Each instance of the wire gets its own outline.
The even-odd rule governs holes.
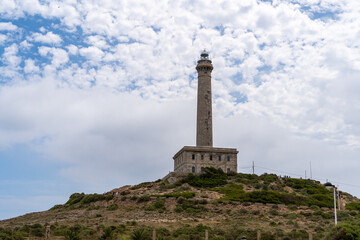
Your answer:
[[[277,172],[286,174],[298,176],[302,177],[302,175],[297,174],[283,171],[272,169],[264,167],[258,166],[254,166],[256,167],[268,170]]]
[[[253,167],[251,167],[238,167],[238,169],[249,169]]]
[[[255,165],[255,167],[271,171],[277,172],[282,174],[286,174],[300,177],[304,176],[302,175],[301,175],[293,173],[283,171],[269,168]],[[349,186],[357,188],[360,188],[360,186],[358,185],[357,185],[346,183],[336,181],[332,181],[333,183]],[[327,181],[327,179],[319,178],[311,178],[314,180],[321,181],[319,180],[326,181]],[[246,167],[249,168],[253,168],[251,167]]]

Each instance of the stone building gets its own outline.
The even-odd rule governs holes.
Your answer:
[[[213,69],[212,61],[209,58],[209,54],[204,50],[201,54],[200,58],[197,63],[196,69],[198,73],[198,84],[197,107],[197,123],[196,146],[185,146],[174,155],[174,173],[202,173],[205,167],[212,167],[223,170],[225,172],[237,172],[237,155],[238,151],[234,148],[221,148],[213,147],[212,113],[211,73]]]

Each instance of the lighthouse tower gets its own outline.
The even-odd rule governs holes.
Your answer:
[[[209,54],[204,50],[201,54],[200,59],[197,64],[196,69],[198,73],[198,84],[197,107],[197,123],[196,146],[199,147],[206,146],[211,147],[213,146],[212,125],[212,105],[211,82],[211,73],[213,69],[212,63],[209,58]]]
[[[213,66],[208,53],[205,49],[201,54],[196,67],[198,74],[197,110],[196,146],[185,146],[174,155],[174,170],[173,174],[169,174],[166,178],[178,176],[190,173],[203,173],[205,167],[212,167],[223,170],[225,172],[237,172],[237,155],[238,151],[234,148],[225,148],[213,147],[212,109],[211,77]]]

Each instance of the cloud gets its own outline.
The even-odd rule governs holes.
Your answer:
[[[10,22],[0,22],[0,31],[14,31],[18,29],[18,27]]]
[[[25,63],[24,70],[26,73],[39,72],[39,67],[35,65],[35,64],[34,60],[30,59],[26,59],[28,60],[25,60]]]
[[[40,33],[33,33],[31,38],[28,40],[31,40],[37,42],[45,43],[50,44],[54,44],[56,45],[61,43],[62,41],[61,37],[58,35],[51,32],[48,32],[44,35]]]
[[[46,57],[51,56],[51,67],[55,67],[56,68],[61,66],[69,61],[69,59],[68,55],[66,51],[60,48],[52,48],[41,46],[43,47],[39,47],[39,50],[38,50],[41,56]]]
[[[152,100],[146,101],[139,96],[126,93],[118,94],[108,90],[97,89],[84,91],[73,89],[59,89],[45,82],[35,84],[3,88],[0,95],[2,114],[0,118],[1,126],[0,146],[31,141],[36,149],[45,155],[47,159],[72,165],[61,171],[63,175],[75,181],[108,182],[114,177],[122,181],[134,181],[138,172],[144,178],[151,178],[155,172],[160,176],[166,174],[168,168],[160,167],[172,165],[171,157],[180,146],[186,142],[191,143],[193,134],[183,134],[188,125],[193,126],[192,118],[185,120],[186,125],[181,129],[176,127],[185,121],[178,116],[185,113],[194,117],[194,108],[189,106],[189,102],[171,101],[165,104]],[[152,151],[160,145],[162,146],[162,150]],[[151,165],[154,171],[148,172],[147,170]],[[109,178],[105,177],[101,180],[101,175],[112,176]],[[20,109],[13,111],[15,106]],[[170,119],[164,116],[172,116]],[[189,141],[181,140],[185,138]]]
[[[80,55],[84,56],[85,57],[89,60],[94,61],[101,61],[102,58],[104,54],[103,51],[98,48],[94,46],[92,46],[85,48],[81,48],[79,51]]]
[[[4,43],[7,39],[8,37],[6,35],[2,34],[0,34],[0,45],[4,44]]]
[[[208,48],[215,68],[212,73],[215,142],[222,146],[233,146],[239,149],[239,165],[245,167],[253,160],[263,167],[271,166],[301,175],[311,159],[319,178],[333,177],[345,182],[356,182],[360,142],[359,83],[360,66],[358,1],[252,1],[175,1],[171,2],[113,1],[93,2],[81,1],[48,2],[32,0],[28,1],[5,1],[0,11],[6,22],[2,27],[9,29],[16,27],[16,19],[23,16],[28,22],[18,35],[16,29],[0,36],[3,49],[0,66],[0,146],[4,149],[18,143],[29,145],[52,161],[63,164],[59,171],[61,175],[73,181],[89,183],[89,188],[101,190],[114,184],[134,183],[162,176],[172,168],[172,156],[182,145],[194,145],[195,103],[197,82],[195,66],[201,49]]]

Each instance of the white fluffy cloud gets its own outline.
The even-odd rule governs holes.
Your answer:
[[[160,177],[173,168],[171,157],[182,145],[193,145],[195,140],[196,59],[203,48],[209,49],[214,66],[213,77],[214,127],[215,143],[219,146],[233,146],[239,149],[239,166],[246,167],[252,160],[264,167],[269,166],[301,175],[312,160],[317,177],[347,182],[356,181],[360,143],[360,85],[358,79],[360,68],[358,1],[315,0],[311,1],[213,1],[116,1],[16,1],[6,0],[0,12],[7,19],[3,27],[10,31],[15,26],[10,20],[28,15],[41,16],[41,21],[46,21],[40,32],[36,29],[15,37],[1,34],[4,52],[1,57],[4,66],[0,66],[0,73],[12,84],[0,86],[0,144],[3,148],[20,142],[30,144],[50,160],[69,164],[60,171],[62,175],[74,180],[90,183],[94,186],[102,180],[106,183],[117,180],[119,184]],[[359,190],[350,190],[359,194]]]
[[[33,33],[32,38],[30,38],[32,41],[44,43],[51,44],[58,44],[62,42],[62,40],[60,36],[51,32],[47,32],[46,34],[37,33]]]
[[[14,31],[18,29],[18,27],[10,22],[0,22],[0,31]]]

